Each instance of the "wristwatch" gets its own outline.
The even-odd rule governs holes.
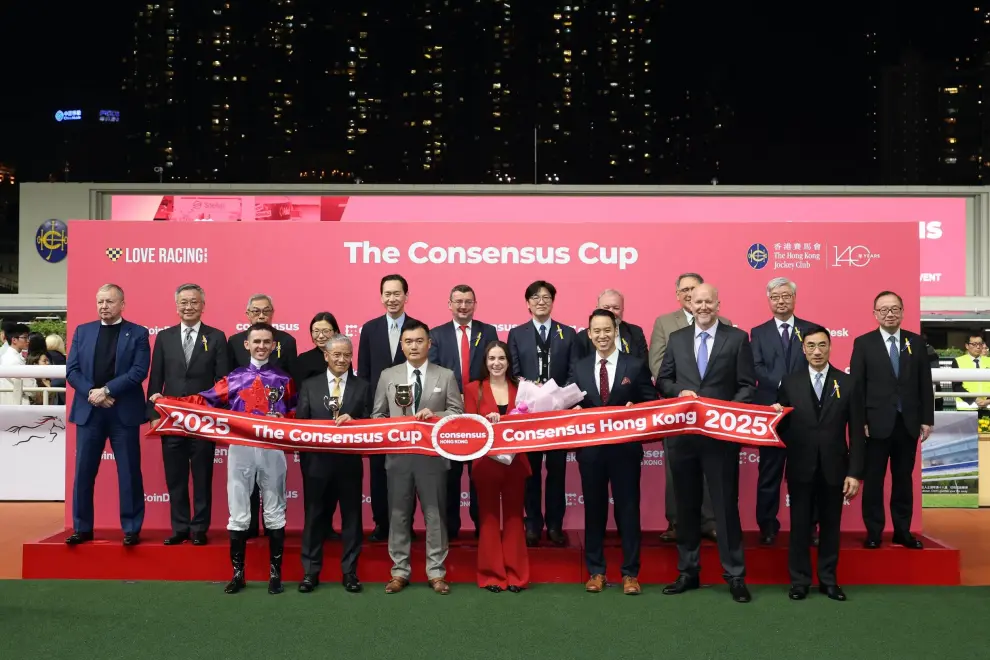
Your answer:
[[[110,392],[108,387],[104,386],[104,387],[102,390],[105,396],[109,397],[110,396]]]

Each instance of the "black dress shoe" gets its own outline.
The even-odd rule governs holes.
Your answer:
[[[132,533],[130,534],[125,534],[123,540],[123,546],[135,546],[140,544],[140,537],[138,533]]]
[[[381,526],[376,525],[374,529],[368,538],[369,542],[387,542],[389,534],[387,529],[382,528]]]
[[[312,575],[306,575],[300,583],[297,590],[301,593],[309,593],[313,592],[320,582],[318,576]]]
[[[732,579],[729,585],[730,589],[730,593],[734,601],[740,603],[749,603],[751,600],[751,595],[743,579],[741,578]]]
[[[717,543],[717,534],[716,530],[713,529],[705,531],[702,531],[701,536],[713,542],[713,543]]]
[[[326,540],[331,541],[341,541],[342,537],[340,533],[332,529],[327,534]]]
[[[526,531],[526,545],[529,547],[539,547],[540,537],[538,533],[530,531]]]
[[[560,530],[553,529],[555,530],[547,530],[547,536],[551,543],[557,546],[565,546],[567,543],[567,536]]]
[[[686,591],[699,589],[700,582],[698,577],[689,577],[685,575],[679,575],[675,582],[664,587],[662,591],[663,595],[678,595],[686,592]]]
[[[175,545],[180,545],[191,538],[188,533],[176,533],[169,537],[164,540],[164,545],[168,546]]]
[[[346,591],[353,593],[358,593],[362,591],[362,586],[356,574],[345,574],[342,579],[342,583]]]
[[[94,537],[92,532],[75,532],[64,540],[67,545],[75,545],[92,541]]]
[[[789,590],[788,595],[789,599],[796,601],[804,600],[807,596],[809,592],[808,586],[792,585]]]
[[[905,535],[895,535],[892,540],[894,544],[902,546],[909,549],[918,550],[922,550],[924,546],[922,542],[911,534],[907,534]]]
[[[670,525],[667,530],[663,531],[660,535],[660,541],[667,543],[676,543],[677,539],[676,526]]]
[[[765,546],[770,546],[774,545],[776,538],[776,534],[765,534],[761,533],[760,538],[760,545]]]
[[[842,588],[836,585],[819,585],[819,589],[820,593],[827,595],[828,598],[838,601],[846,601],[847,598]]]
[[[873,538],[869,537],[863,542],[863,547],[867,549],[879,549],[882,545],[882,541],[878,538]]]
[[[194,532],[192,535],[192,544],[195,546],[203,546],[208,544],[208,538],[206,532]]]
[[[484,588],[493,593],[501,593],[503,590],[500,586],[496,585],[489,585]]]
[[[523,588],[515,585],[511,585],[508,587],[508,591],[514,593],[519,593],[525,589]]]

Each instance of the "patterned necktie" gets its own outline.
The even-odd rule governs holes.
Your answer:
[[[470,349],[468,329],[468,325],[460,325],[461,332],[460,349],[461,374],[462,390],[470,381]]]
[[[600,396],[603,404],[607,403],[610,394],[609,381],[607,369],[607,359],[600,359],[600,369],[599,376]]]
[[[341,395],[341,388],[340,390],[341,378],[336,376],[334,379],[334,387],[331,396],[336,398],[340,399]]]
[[[889,352],[890,359],[895,377],[899,377],[899,353],[895,337],[890,337],[888,341],[890,345]]]
[[[824,374],[820,372],[815,375],[814,387],[818,400],[821,401],[823,392],[823,382]]]
[[[700,376],[704,378],[708,364],[708,352],[707,341],[710,335],[706,332],[701,332],[699,336],[701,341],[698,348],[697,357],[697,363]]]
[[[187,366],[189,365],[193,351],[194,344],[193,333],[193,328],[186,327],[185,330],[185,337],[183,343],[183,350],[185,358],[185,362]]]
[[[422,388],[421,373],[419,369],[415,369],[413,373],[416,379],[414,389],[414,409],[417,413],[419,411],[422,394]]]
[[[389,330],[389,340],[391,356],[394,361],[399,342],[400,335],[397,322],[390,319],[389,322],[390,329]]]

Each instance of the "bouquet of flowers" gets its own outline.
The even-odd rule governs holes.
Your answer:
[[[524,380],[519,383],[516,396],[515,406],[508,414],[521,414],[571,409],[585,399],[586,393],[575,384],[570,384],[562,388],[557,385],[555,381],[551,380],[541,386],[535,382]],[[507,465],[511,464],[515,454],[491,455],[492,459]]]

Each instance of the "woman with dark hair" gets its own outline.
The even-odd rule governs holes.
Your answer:
[[[488,455],[474,462],[472,476],[478,495],[479,537],[477,578],[478,586],[497,594],[505,589],[516,593],[527,587],[529,580],[529,567],[523,519],[525,484],[532,471],[526,456],[517,456],[507,465]],[[515,405],[517,379],[511,375],[511,358],[508,347],[503,341],[493,341],[486,346],[480,380],[469,383],[464,388],[464,413],[481,415],[494,424]]]
[[[47,354],[48,350],[45,335],[35,332],[31,332],[28,338],[28,356],[37,356],[43,354]]]
[[[314,348],[299,355],[294,364],[292,377],[298,388],[308,378],[325,373],[327,369],[327,364],[324,357],[324,349],[331,337],[340,333],[339,326],[333,314],[329,312],[318,312],[310,322],[310,333]]]

